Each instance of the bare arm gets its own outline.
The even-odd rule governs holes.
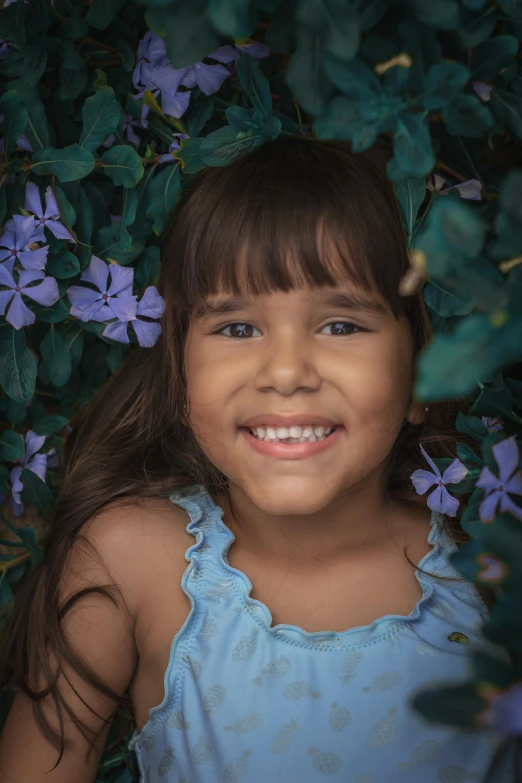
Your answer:
[[[133,633],[133,598],[139,591],[140,584],[133,584],[133,578],[132,559],[128,557],[128,548],[121,545],[125,532],[142,521],[137,521],[140,510],[117,509],[105,510],[84,527],[83,533],[94,545],[107,569],[100,566],[81,542],[75,542],[65,567],[60,591],[62,602],[84,587],[117,583],[129,607],[126,613],[124,605],[116,606],[107,598],[96,594],[89,594],[81,598],[65,616],[62,626],[73,649],[95,672],[100,679],[121,696],[126,691],[132,679],[138,660]],[[65,740],[68,745],[58,766],[52,772],[60,753],[45,737],[34,720],[32,700],[18,691],[0,738],[0,783],[94,783],[110,726],[106,725],[87,759],[87,753],[91,746],[63,710]],[[59,685],[60,692],[74,713],[94,732],[100,731],[104,720],[114,715],[115,703],[76,674],[67,664],[63,664]],[[43,701],[45,713],[56,730],[60,731],[56,709],[50,696]]]

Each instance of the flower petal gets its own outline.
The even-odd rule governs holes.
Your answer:
[[[39,476],[40,479],[45,482],[46,471],[47,465],[47,455],[43,454],[36,454],[31,461],[26,464],[26,468],[30,469],[34,473]]]
[[[171,96],[165,93],[162,93],[162,108],[165,114],[176,118],[180,118],[184,114],[188,107],[192,93],[188,91],[178,93],[174,96]]]
[[[186,72],[179,84],[188,88],[192,88],[196,86],[197,82],[195,72],[195,67],[193,63],[186,67]]]
[[[47,246],[30,251],[20,251],[18,255],[21,265],[27,270],[43,270],[46,264],[49,248],[48,244]]]
[[[441,513],[445,513],[447,516],[454,517],[461,502],[456,498],[450,495],[448,491],[443,486],[437,488],[429,497],[428,495],[427,503],[430,508]]]
[[[43,280],[45,277],[45,272],[40,270],[19,270],[19,282],[18,284],[22,289],[30,283],[39,280]]]
[[[43,212],[39,188],[34,182],[27,182],[25,193],[25,210],[33,213],[39,217],[43,217]]]
[[[419,494],[423,494],[434,484],[438,482],[438,478],[431,473],[425,470],[420,469],[413,472],[410,477],[418,495]]]
[[[103,332],[103,335],[113,340],[127,344],[129,343],[128,330],[128,322],[116,321],[107,325]]]
[[[120,321],[127,322],[136,317],[137,309],[137,296],[121,296],[117,297],[113,297],[108,300],[109,307],[112,312],[109,318],[116,316]]]
[[[109,273],[108,263],[93,255],[87,268],[83,272],[80,279],[91,283],[97,287],[101,293],[107,293],[107,284]]]
[[[224,45],[219,47],[214,51],[205,57],[216,60],[224,63],[235,62],[239,58],[240,54],[238,50],[234,47],[230,45]]]
[[[60,295],[57,281],[52,277],[47,277],[38,285],[23,289],[23,293],[35,301],[42,305],[49,306],[53,305],[60,297]]]
[[[8,312],[5,319],[17,330],[21,329],[22,327],[30,325],[35,322],[35,314],[23,303],[21,294],[16,292]]]
[[[26,433],[25,442],[26,446],[25,457],[26,462],[35,454],[37,453],[44,444],[47,436],[39,436],[35,431],[30,430]]]
[[[160,318],[164,311],[165,305],[164,297],[162,297],[154,286],[149,286],[144,292],[142,297],[137,307],[137,315],[146,316],[152,318]]]
[[[522,495],[522,471],[515,472],[507,483],[505,488],[506,492],[519,495]]]
[[[11,470],[10,477],[13,498],[14,498],[16,503],[21,503],[20,493],[23,489],[23,485],[20,479],[22,471],[22,466],[16,466]]]
[[[71,307],[70,314],[84,322],[91,320],[92,314],[97,312],[103,305],[103,300],[100,293],[82,286],[70,286],[66,292],[71,302]]]
[[[111,277],[111,284],[107,292],[111,297],[121,293],[124,289],[133,284],[134,274],[134,269],[131,267],[124,267],[117,264],[110,264],[109,269]]]
[[[499,468],[499,476],[501,483],[505,484],[516,469],[520,458],[518,446],[514,435],[493,445],[492,451]]]
[[[45,218],[60,219],[61,215],[55,196],[50,185],[45,190],[46,208],[44,215]]]
[[[15,287],[16,283],[14,279],[12,274],[12,270],[10,270],[6,264],[0,264],[0,285],[4,285],[10,287]]]
[[[194,65],[195,71],[195,76],[198,87],[206,96],[213,94],[218,91],[224,82],[230,75],[230,71],[222,65],[207,65],[199,62]]]
[[[454,483],[458,483],[463,480],[466,475],[469,471],[467,467],[458,459],[455,459],[446,469],[442,477],[443,484]]]
[[[136,334],[139,343],[141,347],[153,347],[162,331],[162,327],[157,323],[147,322],[136,319],[131,322]]]
[[[30,243],[34,241],[34,235],[36,226],[34,215],[27,216],[15,215],[13,217],[16,227],[16,241],[14,246],[18,249],[21,250],[27,247]]]
[[[150,81],[155,87],[160,89],[162,94],[175,96],[177,92],[181,82],[185,75],[187,67],[176,69],[169,65],[160,65],[147,68],[147,75]]]
[[[427,461],[431,468],[432,468],[433,472],[437,478],[441,478],[441,476],[440,472],[438,468],[431,458],[428,455],[422,446],[421,444],[420,446],[420,450],[424,457]]]
[[[488,466],[484,466],[475,485],[478,488],[484,489],[487,493],[495,490],[500,483],[498,477],[494,475]]]
[[[46,226],[52,233],[56,238],[61,239],[67,239],[76,242],[74,238],[67,228],[58,220],[49,220],[46,224]]]
[[[12,289],[7,291],[0,291],[0,315],[5,315],[6,309],[15,293]]]
[[[491,522],[495,519],[496,511],[500,498],[500,493],[495,490],[484,498],[479,508],[479,518],[484,522]]]

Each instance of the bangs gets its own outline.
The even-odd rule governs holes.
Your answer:
[[[182,307],[192,313],[211,295],[221,293],[236,295],[259,295],[305,287],[335,286],[347,282],[369,293],[378,291],[396,315],[405,310],[405,299],[398,294],[399,283],[409,265],[406,238],[394,194],[386,175],[368,156],[351,153],[345,143],[284,137],[279,137],[223,168],[208,168],[198,175],[176,211],[164,262],[176,279],[170,290],[184,293]]]

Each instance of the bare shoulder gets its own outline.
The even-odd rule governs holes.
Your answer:
[[[78,580],[100,583],[101,578],[116,583],[122,592],[131,614],[136,615],[147,596],[148,589],[155,580],[160,581],[161,573],[172,572],[173,566],[186,564],[184,556],[186,551],[194,542],[194,537],[186,531],[189,520],[187,513],[167,499],[136,499],[116,501],[103,507],[83,526],[76,545],[71,550],[66,571],[67,579],[63,586],[64,595],[70,589],[71,593],[80,587]]]

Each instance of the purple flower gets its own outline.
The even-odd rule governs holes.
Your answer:
[[[38,453],[46,440],[46,436],[38,436],[34,431],[30,430],[26,433],[25,440],[25,448],[24,455],[17,461],[21,464],[15,467],[11,470],[10,477],[12,489],[11,507],[16,517],[20,516],[24,510],[24,505],[21,500],[20,493],[23,489],[23,484],[20,478],[23,469],[29,469],[38,476],[43,481],[45,481],[46,470],[47,466],[47,455]]]
[[[410,477],[418,494],[424,494],[433,484],[437,484],[436,489],[427,497],[427,504],[430,509],[454,517],[460,502],[449,494],[445,487],[446,484],[456,484],[463,480],[469,469],[457,458],[447,467],[442,476],[435,463],[427,454],[421,444],[420,448],[423,455],[432,468],[433,472],[420,469],[415,471]]]
[[[137,297],[132,292],[134,270],[117,264],[107,264],[102,260],[93,255],[89,265],[82,273],[80,279],[93,284],[97,290],[93,290],[84,286],[71,286],[66,290],[72,305],[69,313],[84,322],[92,321],[101,322],[107,321],[115,317],[126,321],[136,316],[137,307],[136,303]],[[111,278],[111,283],[108,289],[108,283],[109,273]]]
[[[187,109],[190,101],[190,92],[177,92],[187,68],[174,69],[167,57],[166,53],[165,42],[149,30],[138,47],[138,63],[133,74],[133,84],[139,91],[134,97],[139,100],[147,89],[156,97],[161,93],[162,109],[164,113],[177,118],[181,117]],[[147,127],[144,121],[148,112],[142,112],[142,126]]]
[[[206,57],[217,60],[224,63],[232,62],[236,63],[242,53],[247,53],[257,59],[263,59],[269,56],[270,50],[268,46],[259,42],[253,42],[249,44],[245,44],[225,45],[220,47]]]
[[[208,96],[218,91],[222,85],[226,78],[230,77],[230,71],[222,65],[208,65],[200,61],[186,67],[186,73],[179,84],[192,89],[196,84],[201,91]]]
[[[499,416],[493,417],[487,417],[483,416],[482,420],[489,432],[493,432],[500,431],[504,429],[504,424],[502,420]]]
[[[114,323],[108,324],[103,333],[103,335],[117,341],[125,343],[129,343],[127,326],[130,322],[134,329],[136,336],[141,347],[152,347],[156,342],[162,330],[160,324],[138,319],[135,315],[131,318],[127,319],[120,319]],[[164,310],[165,303],[163,298],[154,286],[149,286],[144,292],[141,300],[137,306],[137,316],[143,316],[156,319],[160,318]]]
[[[132,126],[140,126],[141,124],[139,120],[135,120],[132,115],[124,111],[123,112],[123,132],[128,141],[133,144],[133,146],[137,148],[140,142],[140,138],[134,131]],[[106,140],[102,146],[109,147],[113,145],[116,141],[116,136],[112,133]]]
[[[474,90],[479,97],[483,102],[487,102],[491,100],[491,96],[492,86],[484,82],[480,81],[473,81],[472,86]]]
[[[167,59],[165,40],[158,36],[149,30],[139,44],[137,54],[137,63],[133,73],[133,84],[138,89],[142,80],[143,69],[147,70],[148,67],[164,63]]]
[[[9,39],[0,37],[0,59],[5,59],[8,53],[11,46],[12,46],[12,42]]]
[[[446,195],[453,189],[457,189],[462,199],[482,201],[481,193],[482,185],[478,180],[472,179],[456,185],[452,185],[450,181],[446,180],[439,175],[433,173],[428,176],[426,185],[429,191],[437,190],[441,196]]]
[[[169,163],[173,163],[175,159],[172,155],[172,151],[180,148],[180,141],[178,140],[189,138],[188,134],[178,133],[172,133],[173,137],[176,137],[169,147],[169,151],[161,156],[158,160],[158,164]]]
[[[46,208],[44,213],[43,210],[38,186],[32,182],[27,182],[25,194],[25,210],[34,214],[38,218],[35,223],[39,230],[36,241],[45,242],[44,228],[47,227],[56,238],[70,240],[76,243],[76,241],[70,232],[60,221],[61,214],[54,193],[49,185],[45,191]]]
[[[48,251],[48,246],[32,250],[28,248],[30,244],[39,241],[39,231],[33,216],[16,215],[6,223],[4,232],[0,239],[0,261],[4,261],[11,272],[16,259],[25,269],[36,270],[41,270],[45,267]]]
[[[479,517],[484,522],[490,522],[494,520],[497,508],[500,503],[500,512],[509,512],[518,519],[522,520],[522,508],[512,501],[508,494],[522,495],[522,471],[517,470],[519,459],[519,450],[514,435],[493,445],[492,451],[500,472],[498,478],[487,466],[483,467],[479,478],[476,483],[476,487],[484,489],[486,494],[479,508]]]
[[[49,306],[55,303],[60,297],[57,281],[51,277],[46,277],[44,273],[39,270],[10,270],[7,263],[0,265],[0,285],[6,286],[8,290],[0,290],[0,315],[4,315],[9,305],[9,309],[5,319],[17,330],[34,323],[35,315],[24,303],[22,299],[22,293],[42,305]],[[29,284],[38,280],[42,281],[39,285],[29,286]],[[15,281],[12,271],[19,275],[19,282]]]
[[[504,738],[522,735],[522,682],[519,680],[510,684],[504,692],[489,684],[483,684],[479,692],[489,705],[479,715],[479,722],[483,725],[488,727],[497,738]]]

